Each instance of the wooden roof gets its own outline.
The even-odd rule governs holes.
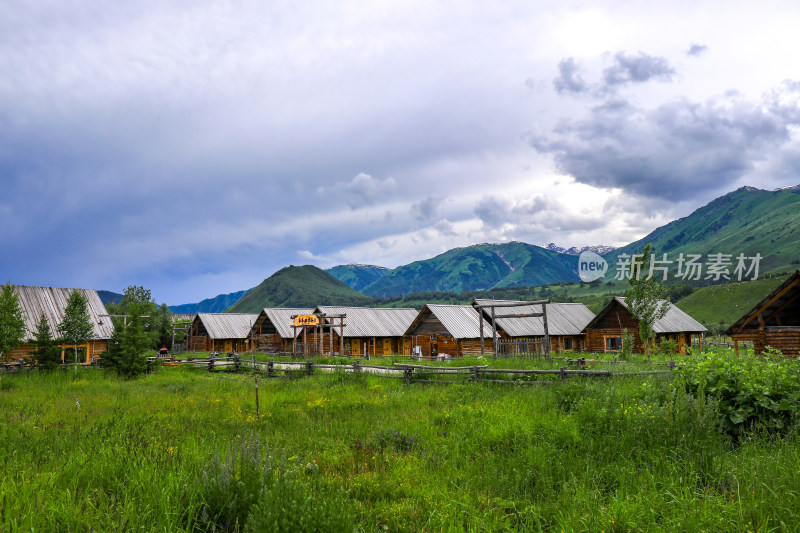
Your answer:
[[[756,330],[762,327],[777,327],[796,326],[800,325],[800,269],[788,277],[784,282],[765,297],[752,309],[733,324],[728,330],[728,334],[741,333],[748,330]]]
[[[20,306],[25,313],[26,339],[30,341],[34,340],[34,333],[37,329],[41,315],[44,314],[50,325],[53,336],[58,337],[57,327],[63,319],[65,310],[70,293],[75,289],[86,297],[90,319],[93,325],[93,335],[96,340],[109,339],[113,332],[113,325],[110,318],[106,316],[107,312],[96,290],[92,289],[77,289],[54,287],[30,286],[19,286],[12,286],[19,297]]]
[[[696,320],[673,304],[665,300],[659,300],[659,303],[669,305],[668,310],[663,318],[656,320],[653,325],[653,331],[656,333],[707,332],[706,328]],[[585,328],[584,330],[590,329],[616,305],[620,305],[627,310],[628,308],[624,297],[617,296],[610,301]]]
[[[351,338],[372,337],[402,337],[419,313],[414,308],[375,308],[353,307],[319,306],[313,312],[318,313],[323,313],[327,315],[346,315],[344,322],[345,326],[343,336]],[[339,323],[338,319],[331,319],[327,323],[335,325]],[[334,332],[339,330],[334,327]]]
[[[480,338],[480,323],[483,322],[483,338],[492,338],[492,327],[490,323],[482,318],[476,309],[469,305],[427,304],[408,328],[404,335],[413,335],[413,330],[429,315],[433,315],[451,335],[455,339],[469,339]]]
[[[315,310],[309,308],[264,308],[254,322],[252,328],[256,328],[267,319],[275,327],[278,334],[281,338],[288,339],[293,339],[293,321],[292,316],[310,314]]]
[[[252,326],[258,315],[254,314],[226,313],[198,313],[194,320],[202,323],[210,339],[220,340],[221,339],[245,339],[249,337]]]
[[[596,316],[582,303],[550,303],[546,305],[548,324],[548,335],[581,335],[585,327]],[[504,330],[509,337],[544,336],[544,328],[543,317],[523,317],[521,318],[496,318],[498,330]],[[495,307],[495,315],[514,314],[542,313],[542,304],[513,307]],[[480,299],[474,299],[473,306],[479,305],[484,306],[494,304],[500,305],[504,304],[525,303],[521,301]],[[491,309],[484,307],[484,319],[491,320]]]

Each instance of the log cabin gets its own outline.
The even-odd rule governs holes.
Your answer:
[[[315,311],[311,308],[264,308],[257,317],[252,327],[250,336],[252,349],[274,353],[291,353],[293,349],[295,331],[293,327],[293,316],[311,314]]]
[[[79,363],[89,363],[97,359],[108,347],[108,342],[113,332],[113,324],[96,290],[33,286],[12,286],[19,299],[19,303],[25,315],[26,342],[3,356],[8,360],[27,359],[35,348],[33,343],[42,313],[50,324],[52,337],[58,338],[57,326],[61,323],[70,293],[76,289],[86,297],[90,319],[93,326],[93,339],[85,344],[78,346]],[[62,360],[71,363],[74,359],[74,344],[61,344]]]
[[[738,355],[740,341],[753,341],[754,353],[761,354],[768,348],[780,350],[783,355],[791,357],[800,357],[800,270],[798,270],[764,298],[751,310],[734,323],[726,332],[733,338],[735,350]]]
[[[544,317],[521,317],[503,318],[498,316],[509,314],[542,314],[542,304],[537,304],[524,306],[504,307],[502,305],[525,303],[521,301],[473,299],[472,306],[482,311],[484,319],[492,324],[491,305],[498,305],[495,309],[495,320],[501,347],[506,346],[511,350],[529,341],[539,349],[545,336]],[[550,303],[546,304],[548,332],[550,342],[551,352],[575,351],[586,352],[586,337],[584,329],[595,316],[583,303]]]
[[[487,353],[492,353],[492,328],[489,322],[483,319],[475,308],[470,305],[457,305],[427,304],[406,331],[405,336],[410,339],[412,346],[419,346],[421,356],[430,357],[447,355],[458,357],[466,355],[481,355],[481,322],[483,326],[484,347]]]
[[[191,324],[187,338],[187,346],[189,351],[202,351],[223,353],[242,352],[249,350],[249,338],[253,324],[258,316],[257,314],[223,313],[198,313]]]
[[[622,346],[622,335],[625,328],[633,337],[633,352],[644,353],[644,347],[639,337],[639,321],[629,311],[624,297],[614,297],[585,327],[587,350],[594,353],[613,352],[619,351]],[[686,347],[691,347],[693,335],[699,336],[707,330],[704,326],[676,306],[664,300],[660,300],[659,303],[669,305],[668,311],[664,317],[655,321],[653,326],[656,346],[663,339],[668,339],[675,342],[677,353],[686,354]]]
[[[320,316],[322,322],[319,327],[308,327],[304,333],[302,328],[298,328],[297,339],[299,343],[305,337],[305,344],[313,348],[309,352],[308,348],[303,353],[319,353],[319,346],[324,354],[335,353],[359,356],[369,355],[374,356],[401,354],[409,355],[411,351],[411,341],[403,336],[418,314],[414,308],[375,308],[328,306],[319,306],[311,313]],[[342,321],[339,317],[345,315]]]

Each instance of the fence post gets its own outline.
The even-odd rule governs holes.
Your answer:
[[[671,371],[675,369],[675,365],[676,366],[674,361],[669,361],[668,366],[670,370]]]
[[[240,358],[239,354],[234,354],[234,373],[238,373],[240,369]]]
[[[404,375],[406,383],[410,383],[413,375],[413,367],[409,366],[406,366],[404,370]]]
[[[561,367],[560,370],[560,376],[562,380],[566,379],[567,376],[566,371],[567,370],[566,367]]]
[[[474,366],[472,370],[473,372],[473,381],[477,382],[479,377],[479,370],[478,366]]]
[[[306,362],[306,374],[307,376],[311,376],[313,372],[313,361],[309,360],[307,361]]]
[[[270,378],[274,377],[274,362],[272,358],[269,358],[268,362],[267,363],[267,377]]]
[[[361,365],[360,361],[356,360],[353,363],[353,373],[356,374],[360,374],[361,370]]]
[[[214,368],[215,359],[214,354],[209,354],[208,367],[208,371],[212,371]]]

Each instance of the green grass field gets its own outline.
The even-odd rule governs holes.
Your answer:
[[[789,531],[800,529],[800,439],[795,428],[780,436],[750,434],[735,442],[717,430],[715,404],[687,394],[672,375],[585,380],[573,379],[544,386],[469,384],[438,385],[406,384],[400,380],[335,373],[299,379],[260,380],[260,420],[256,416],[252,375],[215,373],[186,368],[166,368],[135,381],[122,381],[97,371],[2,376],[0,389],[4,422],[0,427],[0,531],[240,531],[249,529],[290,530],[322,524],[318,530],[407,531]]]

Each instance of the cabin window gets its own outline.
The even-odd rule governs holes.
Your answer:
[[[563,341],[564,350],[573,350],[573,339],[571,338],[564,338]]]
[[[67,346],[62,346],[62,362],[68,364],[75,362],[75,352],[74,345],[69,345]],[[77,353],[77,363],[85,363],[89,362],[87,356],[87,345],[78,346]]]
[[[606,351],[619,351],[622,346],[622,337],[606,337]]]

